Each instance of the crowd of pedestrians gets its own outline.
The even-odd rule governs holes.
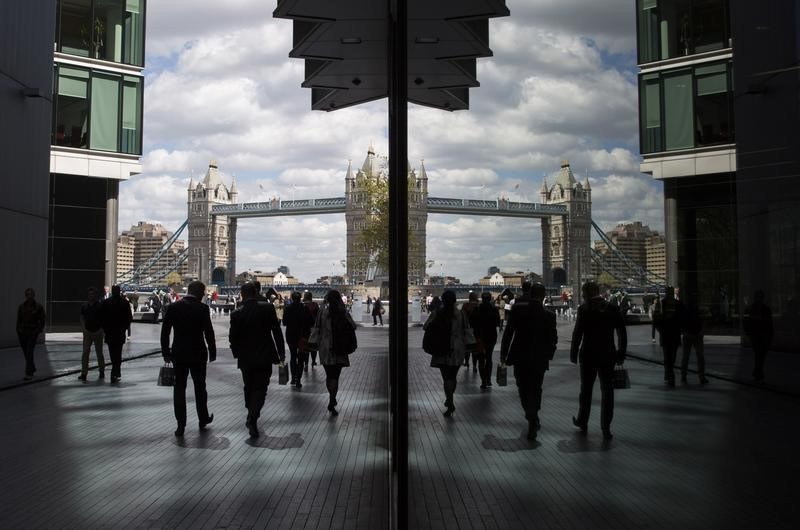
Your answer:
[[[459,310],[454,290],[445,290],[441,297],[429,296],[424,302],[429,315],[424,325],[423,349],[431,355],[430,366],[440,370],[444,395],[444,417],[454,415],[458,370],[463,366],[480,375],[480,387],[484,392],[492,387],[493,353],[502,332],[497,376],[505,375],[506,366],[512,366],[522,411],[528,424],[528,439],[535,440],[541,427],[542,385],[558,343],[555,313],[549,309],[544,285],[525,282],[519,297],[509,299],[507,295],[493,299],[491,293],[471,294]],[[260,436],[258,422],[275,364],[284,372],[288,345],[291,386],[302,388],[301,377],[319,362],[325,371],[329,415],[337,416],[339,382],[343,369],[350,366],[350,355],[357,349],[356,326],[348,311],[346,299],[336,290],[329,290],[320,307],[309,293],[294,292],[284,303],[272,289],[263,294],[258,281],[241,285],[240,302],[230,316],[229,345],[241,373],[246,414],[245,425],[252,438]],[[569,360],[581,368],[577,415],[572,417],[573,425],[587,433],[594,383],[599,380],[601,395],[600,425],[604,439],[612,439],[615,367],[622,366],[626,358],[627,338],[624,315],[617,304],[602,297],[597,283],[588,282],[582,286],[583,303],[578,307]],[[215,335],[203,282],[190,282],[186,295],[165,305],[160,339],[163,359],[174,366],[173,403],[177,437],[183,436],[187,425],[186,392],[189,375],[193,382],[199,429],[203,430],[215,419],[208,409],[205,368],[216,359]],[[121,353],[132,322],[132,305],[116,285],[100,294],[96,288],[89,288],[79,316],[83,339],[80,380],[86,383],[92,345],[97,356],[99,380],[105,377],[104,343],[108,346],[112,385],[121,379]],[[652,327],[658,331],[664,360],[664,382],[674,388],[677,351],[682,345],[681,380],[686,383],[691,350],[696,352],[699,382],[706,385],[702,321],[695,295],[679,300],[670,286],[655,304]],[[765,358],[773,337],[772,315],[760,291],[745,311],[744,328],[754,349],[753,378],[763,381]],[[45,311],[30,288],[25,290],[25,301],[18,307],[17,334],[25,359],[25,380],[31,379],[36,371],[33,352],[46,321]],[[368,297],[367,304],[375,325],[382,325],[383,305],[380,298]]]

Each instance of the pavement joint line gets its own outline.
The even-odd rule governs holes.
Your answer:
[[[47,376],[26,381],[24,381],[0,387],[0,392],[14,389],[43,382],[81,373],[81,369],[74,369]],[[161,353],[161,348],[155,348],[153,349],[145,350],[145,352],[136,355],[122,358],[122,362],[139,359],[155,355]],[[95,364],[89,366],[89,370],[97,369],[99,365]]]
[[[732,383],[751,388],[768,391],[781,395],[796,398],[800,398],[800,394],[771,387],[767,385],[744,381],[740,379],[720,375],[708,372],[707,371],[704,375],[711,378]],[[626,353],[626,357],[641,361],[663,366],[665,362],[629,353],[631,352]],[[687,371],[694,374],[698,374],[697,370],[689,368]]]

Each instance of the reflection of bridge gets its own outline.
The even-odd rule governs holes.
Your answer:
[[[560,204],[547,204],[493,200],[462,199],[431,197],[427,197],[426,206],[427,213],[488,216],[535,218],[547,218],[557,215],[567,215],[567,206]],[[294,200],[277,200],[265,202],[214,205],[211,209],[211,215],[233,218],[283,216],[290,215],[310,215],[346,213],[346,197]]]
[[[344,214],[347,224],[347,270],[352,284],[365,280],[363,265],[358,266],[358,252],[366,252],[357,239],[370,215],[364,202],[365,183],[387,178],[371,146],[362,169],[354,175],[348,166],[345,197],[291,200],[273,199],[261,202],[239,203],[235,179],[229,188],[223,183],[215,162],[211,163],[205,179],[195,185],[190,181],[188,193],[188,220],[149,260],[120,277],[119,282],[141,285],[157,281],[187,261],[190,275],[207,283],[232,286],[235,282],[237,221],[241,218]],[[591,269],[607,272],[623,285],[645,287],[663,284],[663,280],[646,271],[621,251],[591,219],[591,190],[588,178],[581,184],[575,180],[568,162],[564,161],[553,185],[544,182],[539,193],[542,202],[518,202],[501,198],[496,200],[431,197],[427,194],[427,173],[421,164],[419,176],[410,168],[408,177],[410,202],[409,229],[422,248],[415,257],[424,264],[427,214],[440,214],[540,219],[542,235],[542,276],[547,286],[556,287],[564,285],[575,287],[593,275]],[[167,265],[162,259],[184,228],[188,231],[188,247]],[[609,252],[601,254],[591,249],[592,229],[604,242]],[[414,280],[409,276],[410,283],[421,283],[422,275],[417,273]]]

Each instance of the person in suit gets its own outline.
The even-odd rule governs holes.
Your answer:
[[[573,333],[570,360],[574,364],[580,363],[580,376],[581,380],[578,416],[572,418],[573,424],[586,434],[591,407],[592,393],[595,380],[599,377],[601,389],[601,426],[604,439],[608,440],[612,438],[610,427],[613,416],[614,399],[613,390],[614,364],[623,364],[626,355],[627,343],[627,334],[623,315],[616,305],[605,300],[601,296],[598,284],[591,281],[583,285],[584,302],[578,309],[576,322]],[[614,332],[617,334],[618,346],[614,342]]]
[[[313,294],[309,291],[305,291],[303,295],[303,304],[308,311],[312,322],[312,327],[316,319],[319,310],[319,306],[313,299]],[[310,365],[313,367],[317,365],[317,350],[309,348],[309,355],[311,359]],[[304,360],[305,362],[304,370],[308,372],[309,360],[307,355]],[[311,332],[309,328],[308,335],[304,336],[307,340],[309,337]]]
[[[752,374],[754,378],[755,382],[762,383],[764,380],[764,366],[767,353],[771,345],[774,333],[773,318],[771,310],[769,306],[765,304],[765,293],[759,290],[754,293],[754,302],[745,308],[745,316],[743,320],[744,330],[750,340],[754,353],[754,366]]]
[[[687,384],[688,367],[691,351],[694,348],[697,360],[697,370],[700,383],[704,385],[709,382],[705,375],[704,342],[703,324],[700,315],[698,303],[698,293],[692,293],[686,306],[684,314],[683,331],[683,353],[681,365],[681,382]]]
[[[684,323],[684,304],[676,298],[674,287],[668,286],[665,290],[665,295],[661,302],[660,307],[654,314],[653,318],[655,326],[659,333],[661,348],[662,346],[665,373],[664,380],[669,387],[675,387],[675,376],[674,369],[678,350],[682,342],[682,331]]]
[[[160,339],[163,356],[166,362],[173,362],[175,371],[175,382],[173,396],[175,417],[177,421],[176,437],[183,437],[187,419],[185,394],[189,373],[193,379],[196,407],[201,432],[214,420],[214,415],[208,413],[206,385],[206,376],[207,362],[213,362],[216,358],[215,336],[208,308],[202,301],[205,291],[205,285],[199,281],[193,281],[188,286],[186,295],[179,301],[170,305],[163,320]],[[170,335],[174,327],[174,337],[170,346]]]
[[[91,346],[94,344],[96,354],[98,362],[99,374],[99,379],[104,379],[105,361],[103,351],[102,307],[97,291],[95,287],[89,287],[87,297],[87,302],[82,305],[80,311],[80,320],[82,332],[82,347],[81,372],[78,379],[83,382],[87,381],[89,358],[91,350]],[[127,332],[130,333],[130,325]]]
[[[373,303],[372,308],[373,326],[377,326],[380,319],[380,326],[383,326],[383,318],[382,318],[384,311],[382,302],[379,297],[376,297]]]
[[[25,301],[18,308],[16,324],[16,330],[20,346],[23,351],[25,362],[25,373],[24,380],[31,380],[36,370],[34,359],[34,354],[36,342],[40,333],[44,330],[46,317],[44,307],[35,300],[35,291],[31,287],[24,290]]]
[[[491,387],[492,362],[493,351],[497,341],[498,329],[501,323],[498,310],[492,300],[491,292],[484,292],[481,296],[481,303],[476,310],[472,312],[470,324],[477,340],[478,349],[476,353],[481,381],[481,389],[487,389]]]
[[[112,367],[110,377],[110,384],[118,382],[121,378],[122,349],[126,341],[126,335],[132,320],[132,315],[130,304],[127,299],[121,295],[120,285],[112,285],[111,290],[111,296],[102,302],[101,317],[104,339],[108,347]]]
[[[476,322],[474,314],[479,306],[477,293],[470,291],[469,293],[467,302],[463,304],[461,309],[465,316],[470,327],[475,335],[475,326]],[[477,352],[472,352],[473,373],[478,373],[478,357]],[[468,368],[469,367],[470,351],[465,352],[464,366]]]
[[[252,438],[256,438],[260,435],[257,424],[265,400],[272,371],[272,365],[284,362],[285,356],[285,349],[283,336],[274,306],[259,299],[255,286],[251,283],[246,283],[241,287],[242,307],[232,313],[230,319],[229,340],[232,353],[237,360],[237,366],[241,370],[244,387],[245,406],[248,411],[246,425]]]
[[[556,351],[557,339],[556,319],[555,314],[544,308],[542,303],[546,293],[544,285],[537,283],[524,282],[522,286],[523,295],[512,306],[501,343],[501,358],[505,359],[505,363],[514,367],[514,373],[520,399],[528,424],[528,439],[535,440],[540,426],[539,412],[541,406],[543,378]]]
[[[291,302],[284,310],[282,321],[286,329],[286,340],[290,353],[291,384],[302,389],[301,377],[308,354],[305,350],[305,344],[310,334],[311,327],[314,323],[309,310],[301,301],[301,294],[295,290],[290,297]]]

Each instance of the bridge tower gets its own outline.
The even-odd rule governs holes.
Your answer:
[[[540,190],[540,201],[545,204],[564,204],[567,208],[567,215],[557,216],[542,220],[542,242],[543,278],[548,287],[571,286],[577,294],[584,279],[591,275],[591,188],[587,176],[583,183],[577,182],[570,167],[569,160],[564,160],[552,186],[548,186],[546,177]]]
[[[196,184],[190,179],[188,194],[188,247],[189,251],[188,266],[188,275],[207,284],[225,285],[234,283],[235,277],[236,245],[236,219],[225,216],[211,216],[211,207],[216,204],[232,204],[237,202],[238,194],[234,176],[230,188],[224,184],[216,161],[211,159],[205,178]]]
[[[388,180],[387,158],[376,155],[374,147],[371,143],[361,168],[354,173],[350,162],[345,177],[347,243],[346,265],[350,283],[363,282],[370,278],[368,268],[369,258],[367,250],[358,240],[360,234],[366,227],[369,213],[367,209],[367,187],[370,182],[384,186]],[[419,176],[409,163],[407,178],[409,194],[409,283],[420,284],[424,281],[425,267],[425,240],[426,236],[428,181],[423,162],[421,163]],[[389,271],[377,271],[377,275],[385,274]]]

